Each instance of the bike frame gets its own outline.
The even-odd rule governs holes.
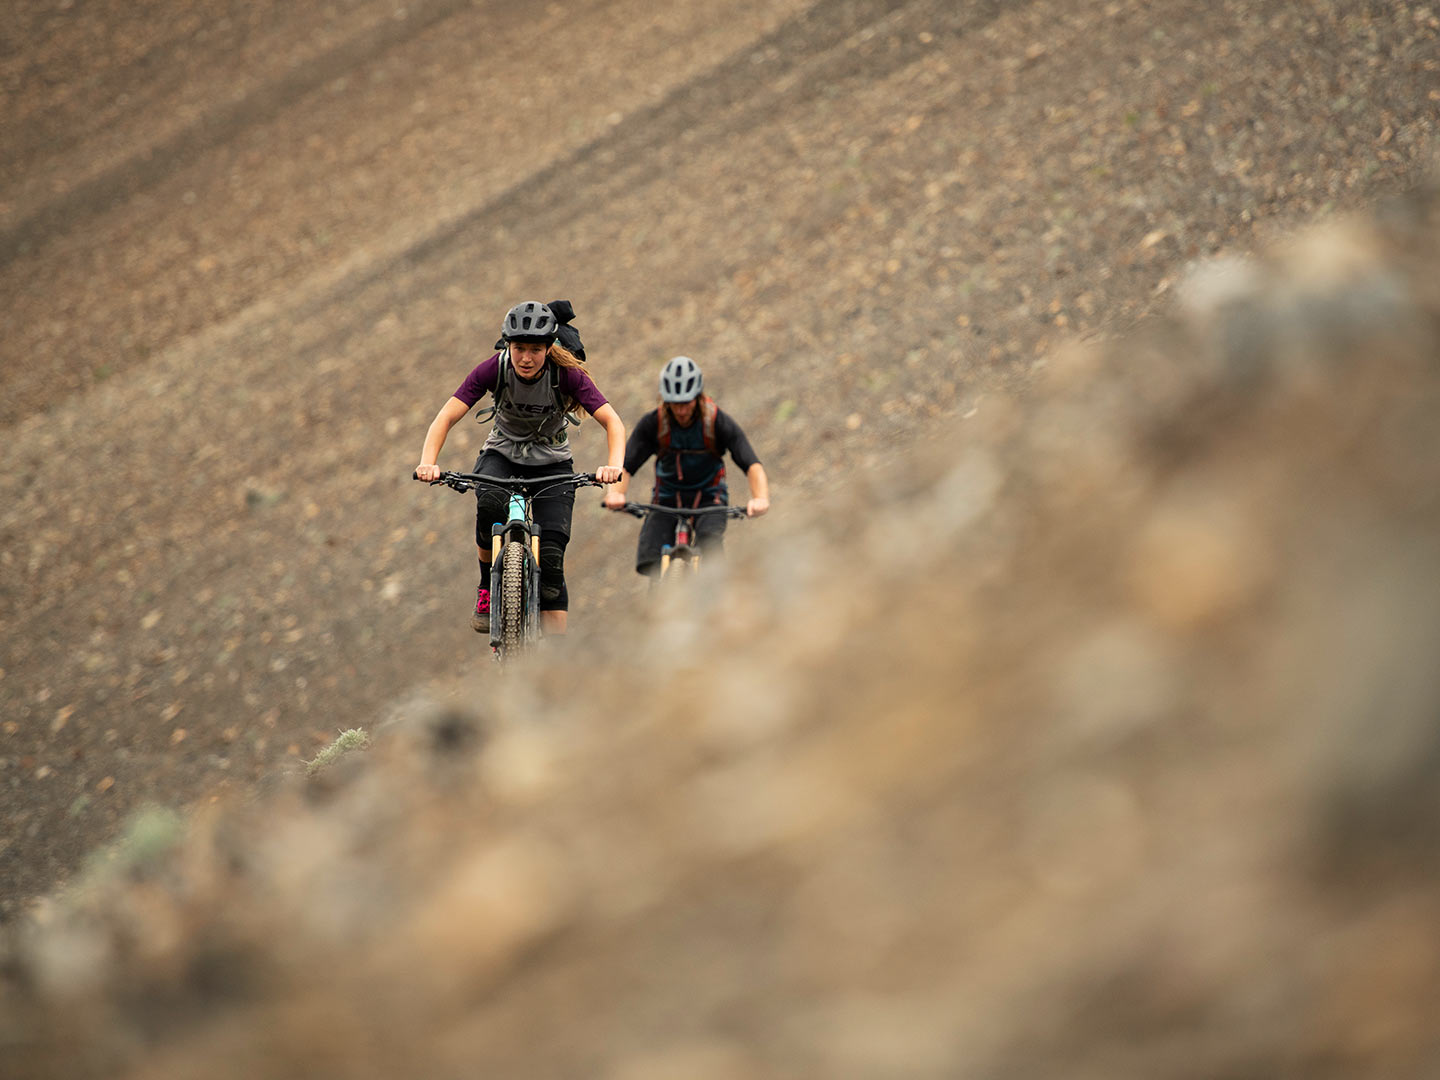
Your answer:
[[[697,527],[694,517],[686,515],[677,519],[675,527],[675,533],[671,543],[662,545],[660,574],[662,581],[668,572],[671,562],[678,557],[690,562],[692,571],[697,569],[701,558],[699,551],[691,547],[691,534]]]
[[[692,573],[698,572],[701,556],[698,548],[694,543],[694,535],[697,530],[697,518],[701,516],[721,515],[727,518],[743,518],[747,516],[745,509],[737,506],[719,505],[700,507],[672,507],[654,504],[628,502],[620,510],[640,519],[654,513],[676,518],[676,531],[672,542],[661,546],[659,579],[663,581],[675,560],[686,564]]]
[[[497,571],[501,569],[501,557],[506,543],[511,539],[522,543],[525,553],[525,581],[522,624],[524,639],[534,641],[539,637],[539,550],[540,530],[533,520],[532,507],[534,495],[527,496],[513,490],[509,495],[507,521],[492,525],[492,582]],[[490,643],[494,656],[500,656],[504,598],[503,590],[492,588]]]
[[[505,491],[509,496],[505,522],[492,525],[491,543],[492,567],[491,611],[489,643],[496,661],[503,659],[504,652],[503,629],[507,615],[504,593],[495,576],[503,573],[502,558],[505,547],[512,540],[522,544],[525,563],[523,574],[521,636],[521,644],[537,641],[540,633],[539,603],[540,591],[540,564],[539,559],[540,529],[533,519],[533,500],[553,487],[569,484],[575,486],[603,486],[593,474],[557,474],[531,478],[497,477],[468,473],[443,472],[431,485],[443,483],[462,493],[483,486]]]

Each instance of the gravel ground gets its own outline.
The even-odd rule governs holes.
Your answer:
[[[628,420],[649,407],[657,364],[676,351],[698,356],[723,403],[744,421],[774,480],[776,515],[735,535],[737,561],[796,536],[852,538],[860,511],[831,499],[848,488],[901,491],[957,452],[962,417],[985,416],[1002,391],[1024,391],[1068,344],[1125,332],[1166,304],[1193,259],[1251,251],[1264,239],[1414,186],[1434,159],[1440,103],[1440,22],[1426,5],[1323,2],[910,3],[875,0],[654,6],[595,1],[528,14],[491,2],[144,5],[54,1],[0,15],[0,311],[0,913],[13,920],[144,803],[191,807],[253,786],[427,684],[477,665],[463,615],[473,576],[465,505],[407,482],[428,418],[489,345],[504,308],[524,296],[572,298],[600,385]],[[576,664],[628,640],[641,596],[628,570],[631,528],[582,506],[572,553]],[[480,432],[457,434],[445,464],[467,464]],[[602,451],[593,429],[579,436],[581,464]]]
[[[1439,1060],[1440,953],[1428,944],[1440,902],[1434,846],[1440,589],[1440,188],[1304,234],[1263,257],[1186,279],[1175,312],[1109,344],[1067,345],[1016,396],[993,390],[968,419],[954,460],[936,466],[906,456],[885,492],[829,491],[735,567],[723,592],[665,593],[615,611],[600,634],[522,660],[501,679],[478,665],[397,701],[372,741],[312,775],[276,769],[258,793],[180,818],[151,812],[18,932],[0,935],[0,1042],[11,1077],[578,1077],[969,1077],[1426,1076]],[[825,528],[831,513],[854,523],[838,542]]]

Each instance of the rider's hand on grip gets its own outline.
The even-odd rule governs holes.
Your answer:
[[[414,479],[426,482],[433,483],[439,479],[441,471],[437,465],[430,465],[422,464],[417,467],[412,475]]]

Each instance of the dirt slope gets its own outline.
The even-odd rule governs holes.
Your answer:
[[[1440,583],[1440,191],[1432,190],[1304,237],[1267,258],[1187,280],[1179,312],[1107,347],[1066,347],[1021,397],[987,397],[951,463],[907,463],[908,485],[880,500],[829,492],[789,549],[757,548],[723,594],[677,595],[647,618],[619,613],[611,633],[520,664],[502,684],[484,670],[407,703],[366,752],[181,823],[148,817],[0,954],[0,1044],[14,1077],[344,1077],[999,1077],[1428,1076],[1439,1061],[1440,954],[1428,944],[1440,901],[1434,849]],[[825,512],[853,519],[878,510],[839,545],[826,536]],[[862,580],[850,573],[857,550],[872,553]]]
[[[1125,3],[729,2],[668,8],[597,1],[526,15],[510,4],[225,5],[31,5],[3,16],[4,171],[0,173],[0,673],[0,900],[7,914],[62,880],[129,811],[149,800],[184,805],[251,784],[439,675],[469,671],[476,657],[462,620],[472,574],[465,505],[407,482],[427,419],[490,343],[503,308],[522,296],[573,298],[601,385],[627,418],[647,407],[657,362],[677,350],[699,356],[722,399],[744,420],[775,478],[777,517],[735,539],[740,557],[787,536],[786,516],[859,479],[923,470],[964,439],[957,422],[989,388],[1016,385],[1065,337],[1127,326],[1161,302],[1188,262],[1411,185],[1435,150],[1437,22],[1427,7],[1359,3]],[[635,608],[627,526],[581,508],[573,554],[577,665]],[[855,509],[814,518],[821,533],[849,535]],[[455,439],[445,463],[466,464],[480,438]],[[600,451],[593,431],[580,438],[582,464]],[[614,662],[636,663],[622,638]]]

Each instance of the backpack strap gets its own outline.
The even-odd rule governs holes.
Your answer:
[[[549,365],[550,373],[550,384],[556,408],[561,412],[566,423],[572,426],[579,426],[581,422],[578,416],[565,408],[565,404],[560,387],[560,366],[550,361]]]
[[[496,384],[492,391],[491,403],[489,407],[476,412],[475,418],[478,423],[484,423],[493,419],[499,407],[509,365],[509,355],[508,348],[504,348],[499,355]]]
[[[475,418],[478,423],[486,423],[494,418],[501,402],[510,368],[509,352],[507,347],[500,353],[496,384],[492,391],[491,403],[489,407],[476,412]],[[549,381],[556,409],[562,412],[567,423],[577,427],[581,422],[578,417],[564,410],[563,394],[560,389],[560,374],[558,365],[551,363]]]

